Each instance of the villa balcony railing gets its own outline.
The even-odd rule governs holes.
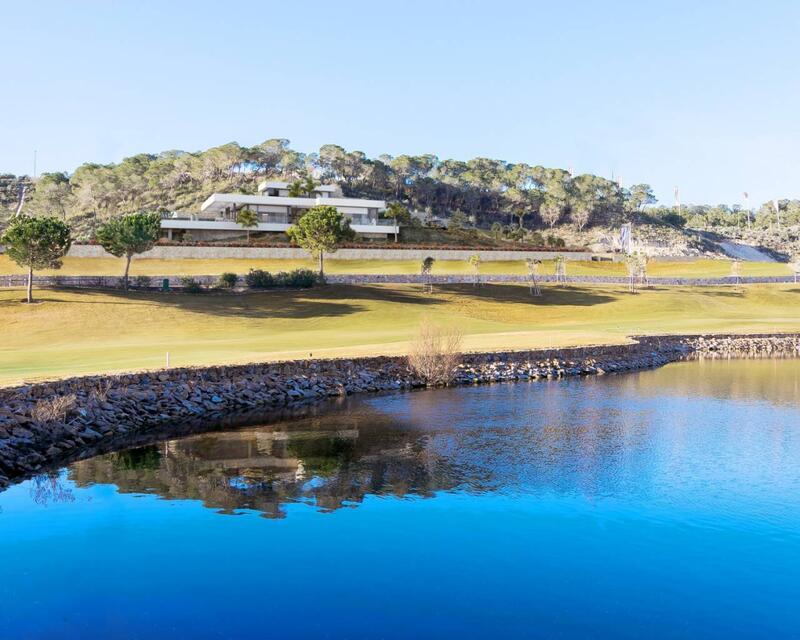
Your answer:
[[[259,222],[264,223],[290,224],[290,217],[286,214],[274,214],[262,213],[258,214],[258,218]]]

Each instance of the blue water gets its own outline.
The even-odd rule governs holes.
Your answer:
[[[632,375],[424,392],[351,400],[323,415],[184,438],[87,460],[56,473],[16,485],[0,495],[0,638],[771,638],[800,637],[800,362],[794,361],[682,363]]]

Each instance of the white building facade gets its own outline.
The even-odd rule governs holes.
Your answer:
[[[381,214],[386,208],[386,201],[349,198],[343,198],[337,185],[317,185],[311,193],[300,196],[290,196],[290,183],[266,180],[258,186],[258,195],[213,193],[201,206],[199,215],[173,214],[161,220],[162,235],[170,240],[177,240],[190,233],[193,240],[220,240],[230,236],[241,236],[246,230],[237,221],[238,212],[244,209],[252,210],[258,218],[257,226],[250,227],[250,231],[283,233],[309,209],[318,205],[332,205],[349,220],[352,228],[361,238],[374,239],[396,238],[400,230],[394,220],[381,218]]]

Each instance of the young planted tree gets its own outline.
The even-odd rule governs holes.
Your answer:
[[[27,303],[33,302],[32,287],[34,270],[47,268],[54,269],[60,268],[62,259],[69,249],[72,243],[69,225],[53,217],[35,218],[21,214],[11,219],[7,228],[0,240],[5,247],[7,255],[20,266],[28,268],[27,291]]]
[[[735,259],[731,261],[731,271],[730,273],[731,277],[737,285],[740,284],[741,272],[741,262]]]
[[[129,288],[129,272],[132,259],[134,255],[147,251],[153,247],[160,237],[160,216],[156,213],[134,213],[109,220],[100,227],[96,234],[96,239],[107,252],[116,257],[125,257],[126,259],[123,281],[125,290]]]
[[[636,280],[638,273],[638,256],[635,254],[628,254],[626,257],[626,265],[628,273],[629,283],[629,291],[632,293],[636,293]]]
[[[790,269],[793,271],[794,277],[794,282],[797,283],[798,281],[798,275],[800,275],[800,254],[798,254],[793,257],[791,262],[789,264]]]
[[[538,281],[539,269],[541,264],[540,260],[532,258],[526,259],[526,264],[530,280],[530,289],[531,295],[539,297],[541,294],[541,290]]]
[[[479,274],[481,259],[479,254],[472,254],[468,260],[468,262],[473,272],[474,276],[474,280],[473,285],[477,287],[480,283]]]
[[[558,255],[555,259],[555,274],[557,283],[566,283],[566,258],[562,255]]]
[[[246,240],[249,245],[250,239],[250,229],[258,227],[258,215],[252,210],[248,208],[238,210],[236,220],[238,225],[247,230],[246,231]]]
[[[432,293],[432,285],[431,278],[433,266],[435,262],[434,258],[428,255],[423,261],[421,267],[421,274],[425,283],[427,286],[429,293]]]
[[[353,239],[355,234],[348,221],[335,207],[327,205],[319,205],[311,208],[293,225],[286,232],[290,240],[309,251],[313,257],[318,258],[320,280],[324,279],[324,253],[334,253],[342,242]]]
[[[647,255],[637,253],[633,253],[626,256],[626,261],[629,277],[629,291],[636,294],[636,288],[637,282],[641,285],[647,285]]]

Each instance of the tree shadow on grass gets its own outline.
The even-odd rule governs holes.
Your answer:
[[[95,305],[101,308],[108,305],[127,304],[176,308],[187,312],[219,317],[300,319],[334,317],[339,317],[367,310],[367,302],[398,304],[433,305],[444,303],[444,299],[418,292],[383,286],[342,286],[336,285],[309,289],[252,291],[238,292],[208,290],[195,294],[174,291],[167,293],[132,290],[127,292],[117,289],[92,290],[86,289],[40,289],[38,300],[46,304],[68,304]],[[20,304],[16,299],[0,301],[1,306]],[[71,293],[69,301],[58,297],[58,292]]]
[[[470,284],[434,285],[433,293],[426,293],[420,285],[334,285],[302,290],[281,290],[234,292],[206,291],[195,294],[183,293],[175,291],[167,293],[139,291],[71,289],[60,289],[71,294],[69,301],[58,297],[59,290],[39,289],[38,299],[45,304],[81,304],[98,306],[98,313],[103,313],[102,307],[122,303],[152,307],[178,308],[183,311],[216,317],[299,319],[341,317],[368,310],[370,304],[409,305],[430,307],[446,304],[453,298],[467,297],[488,302],[527,304],[532,306],[555,305],[587,306],[614,301],[613,297],[590,288],[568,287],[542,287],[542,297],[533,297],[527,287],[514,285],[484,284],[476,287]],[[19,304],[15,299],[0,302],[4,305]]]
[[[186,312],[217,317],[246,318],[274,318],[285,319],[290,318],[337,317],[344,316],[364,310],[364,306],[344,301],[327,300],[316,298],[310,298],[300,291],[280,291],[251,294],[239,294],[227,292],[205,292],[196,294],[178,293],[152,293],[148,292],[112,290],[106,291],[80,292],[88,296],[85,301],[73,300],[69,303],[96,304],[114,304],[98,299],[102,296],[110,296],[128,302],[145,304],[149,306],[177,308]]]
[[[743,298],[746,293],[744,289],[727,289],[725,290],[700,290],[700,293],[706,296],[711,297],[740,298]]]
[[[615,297],[599,290],[591,288],[573,286],[565,287],[555,287],[551,285],[540,285],[542,296],[533,296],[528,286],[505,284],[484,283],[477,286],[469,284],[434,285],[434,291],[440,291],[454,295],[493,302],[528,304],[533,306],[552,305],[575,306],[589,306],[613,302]]]

